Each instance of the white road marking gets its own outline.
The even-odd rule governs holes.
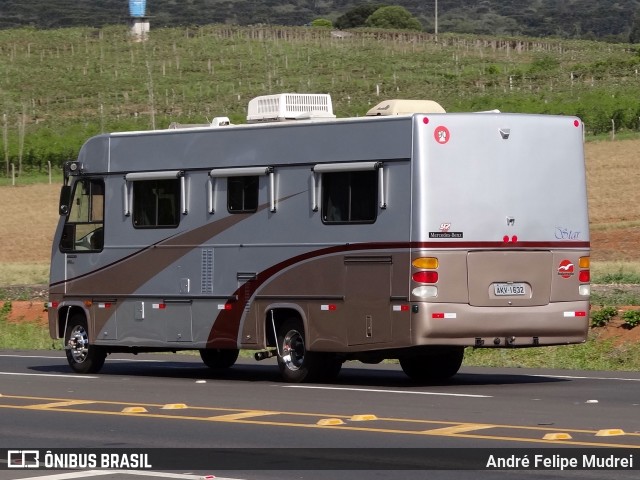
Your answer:
[[[96,379],[101,377],[93,376],[82,375],[68,374],[49,374],[29,373],[7,372],[0,372],[0,375],[26,376],[54,377],[72,378],[87,379]]]
[[[445,396],[476,398],[493,398],[493,396],[472,394],[461,394],[441,392],[429,392],[405,390],[370,389],[361,388],[339,387],[310,386],[298,385],[286,385],[282,388],[295,388],[310,389],[329,390],[352,391],[360,392],[381,393],[411,394],[420,395]]]
[[[544,377],[566,379],[576,379],[599,380],[603,380],[626,381],[635,381],[640,382],[640,378],[635,378],[613,377],[602,377],[582,376],[560,375],[550,375],[538,374],[529,375],[527,376],[538,377]]]
[[[6,354],[0,354],[0,357],[28,358],[54,359],[66,360],[66,357],[60,356],[50,356],[28,355]],[[150,359],[133,359],[124,358],[126,359],[116,358],[107,358],[108,362],[114,361],[131,362],[141,362],[160,363],[164,360]]]

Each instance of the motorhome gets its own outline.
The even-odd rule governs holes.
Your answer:
[[[408,376],[419,382],[448,379],[459,371],[465,348],[516,348],[579,343],[586,341],[590,295],[589,236],[582,121],[576,117],[492,112],[446,113],[436,102],[385,102],[359,118],[336,118],[328,94],[277,94],[251,100],[246,124],[235,125],[220,116],[205,126],[104,134],[88,139],[75,161],[67,162],[60,198],[60,220],[53,240],[48,314],[51,337],[63,340],[70,367],[78,373],[98,372],[109,353],[198,350],[204,363],[215,370],[233,366],[240,350],[254,350],[257,361],[275,355],[284,380],[292,382],[329,380],[337,375],[344,361],[355,360],[371,363],[395,358]]]

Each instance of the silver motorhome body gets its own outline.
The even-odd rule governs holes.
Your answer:
[[[52,251],[50,327],[53,338],[65,337],[72,367],[83,361],[92,347],[98,352],[199,349],[206,363],[216,366],[239,349],[267,350],[277,355],[286,379],[302,380],[308,371],[337,372],[342,361],[353,358],[369,361],[399,357],[404,370],[415,378],[449,376],[457,371],[464,346],[519,347],[583,342],[586,338],[589,295],[589,237],[581,121],[572,117],[491,113],[429,113],[421,114],[271,123],[109,134],[91,138],[82,149],[70,180],[74,199],[60,221]],[[91,205],[78,213],[73,202]]]

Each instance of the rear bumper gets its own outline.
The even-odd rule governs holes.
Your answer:
[[[412,340],[415,345],[456,345],[486,347],[524,347],[578,343],[584,342],[587,337],[589,322],[589,300],[581,301],[553,303],[544,306],[526,307],[474,307],[463,304],[418,303],[418,313],[412,314]]]

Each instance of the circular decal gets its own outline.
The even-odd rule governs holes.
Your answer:
[[[434,133],[434,137],[437,142],[441,144],[445,144],[449,141],[450,137],[450,133],[448,129],[444,126],[439,126],[435,129]]]
[[[565,259],[560,262],[558,269],[558,274],[563,278],[570,278],[574,273],[574,264],[570,262],[571,261]]]

